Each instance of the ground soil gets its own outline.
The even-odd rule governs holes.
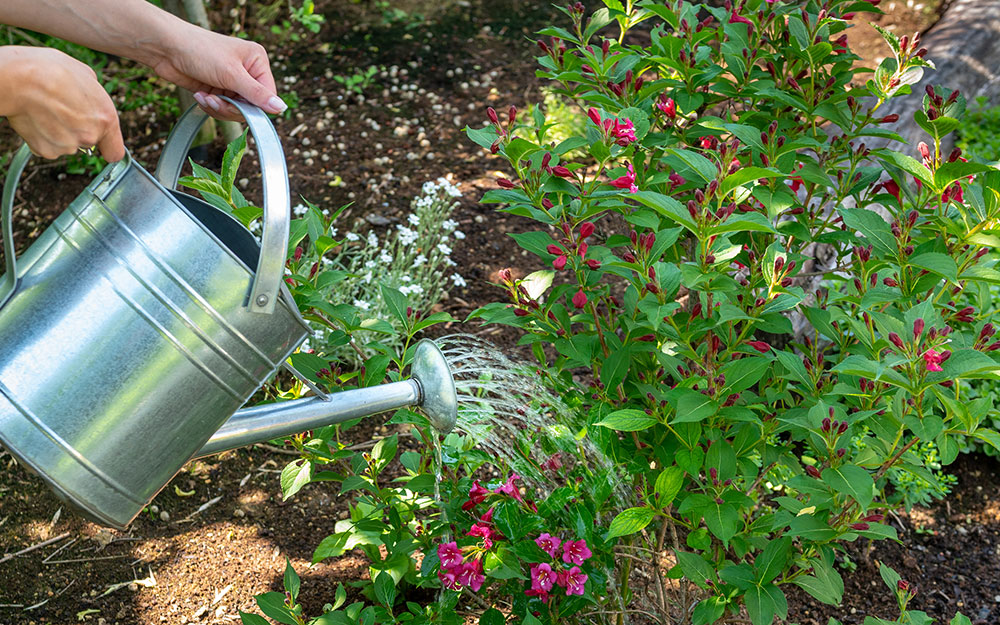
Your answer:
[[[487,105],[501,110],[538,101],[541,83],[534,75],[532,32],[556,19],[550,7],[517,1],[440,3],[425,23],[407,19],[385,26],[368,3],[316,2],[328,19],[321,33],[294,38],[258,22],[243,4],[225,0],[209,7],[214,29],[230,33],[235,18],[250,35],[269,44],[280,88],[297,93],[299,102],[288,117],[275,121],[285,145],[293,194],[330,208],[353,202],[342,218],[346,228],[359,219],[369,227],[389,227],[403,217],[422,182],[449,175],[464,194],[455,215],[467,237],[452,255],[469,285],[453,289],[442,306],[459,319],[498,295],[490,283],[503,266],[524,274],[539,268],[503,234],[526,230],[531,224],[477,204],[483,192],[492,186],[499,164],[461,136],[462,126],[483,126]],[[368,576],[363,558],[353,554],[309,568],[313,548],[347,512],[343,499],[323,484],[310,485],[288,503],[281,500],[277,473],[294,455],[258,446],[195,462],[184,469],[127,531],[107,530],[78,518],[7,454],[0,451],[0,624],[71,623],[134,624],[235,623],[240,610],[253,610],[253,594],[279,589],[287,557],[303,577],[301,600],[314,615],[333,597],[337,585]],[[803,593],[790,596],[790,619],[805,624],[825,624],[831,615],[847,623],[860,623],[866,613],[894,617],[889,595],[878,578],[876,561],[886,561],[920,589],[913,606],[943,619],[959,608],[979,624],[1000,622],[1000,482],[996,460],[968,455],[949,468],[959,479],[950,501],[894,516],[902,544],[851,545],[844,563],[847,586],[843,607],[819,606]],[[31,165],[22,179],[15,209],[15,241],[24,249],[91,179],[85,175],[67,175],[62,162]],[[123,131],[135,158],[152,167],[172,121],[153,104],[123,115]],[[901,34],[927,29],[935,17],[925,9],[911,9],[897,0],[879,22]],[[885,48],[861,15],[851,40],[868,62],[876,62]],[[338,79],[374,65],[379,68],[363,95],[346,91]],[[349,431],[350,439],[362,447],[389,430],[376,417]],[[457,323],[451,328],[485,335],[511,349],[516,334]],[[252,156],[245,166],[246,190],[252,199],[258,181]],[[206,165],[217,165],[222,146],[215,144],[207,150]],[[0,127],[0,147],[14,147],[14,135]],[[44,546],[7,558],[46,541]]]

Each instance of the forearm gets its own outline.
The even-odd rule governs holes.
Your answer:
[[[21,27],[55,36],[95,49],[132,59],[153,67],[182,43],[184,31],[195,27],[143,0],[0,0],[0,23]]]

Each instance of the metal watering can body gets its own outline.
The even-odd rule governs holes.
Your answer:
[[[29,155],[25,145],[12,161],[4,188],[2,210],[7,271],[0,286],[0,443],[20,461],[40,475],[59,496],[102,525],[124,528],[191,458],[401,406],[421,403],[427,394],[419,381],[409,380],[380,387],[247,409],[226,423],[311,332],[283,284],[290,208],[286,166],[278,137],[266,115],[251,105],[233,101],[243,114],[256,141],[264,180],[264,226],[260,244],[231,216],[202,201],[173,191],[188,148],[206,115],[194,108],[182,117],[168,139],[154,177],[130,159],[109,165],[19,259],[14,258],[10,223],[14,192]],[[445,420],[454,423],[454,385],[441,353],[432,345],[421,349],[434,395],[443,397]]]

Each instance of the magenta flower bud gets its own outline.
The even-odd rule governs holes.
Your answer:
[[[508,115],[508,120],[509,124],[513,124],[515,122],[517,111],[516,107],[513,105],[509,108]]]
[[[595,230],[595,225],[591,222],[584,222],[580,227],[580,236],[583,240],[587,238],[593,234]]]
[[[890,332],[888,336],[888,340],[896,347],[899,349],[903,349],[905,348],[904,344],[899,335],[894,332]]]
[[[768,353],[772,349],[770,345],[766,342],[762,341],[748,341],[747,344],[757,351],[761,353]]]
[[[516,184],[510,180],[505,178],[497,178],[497,185],[502,188],[507,189],[512,189],[516,188]]]
[[[630,252],[625,252],[622,256],[623,260],[630,263],[635,263],[636,259],[634,255]]]
[[[546,249],[547,252],[554,255],[560,255],[564,254],[563,249],[557,245],[553,244],[549,244]]]
[[[870,525],[865,522],[858,522],[850,525],[850,529],[858,531],[865,531],[869,529]]]
[[[499,119],[497,113],[493,107],[488,107],[487,114],[491,122],[495,124],[499,124]]]
[[[552,173],[559,177],[565,178],[569,178],[573,176],[571,171],[565,167],[560,165],[552,168]]]
[[[582,309],[586,304],[588,300],[586,295],[581,288],[572,298],[572,303],[576,309]]]
[[[552,262],[553,268],[557,270],[562,270],[566,266],[567,262],[567,255],[560,255],[555,258]]]
[[[821,471],[814,466],[810,465],[806,465],[805,472],[810,476],[816,479],[821,479]]]
[[[892,287],[897,287],[899,286],[898,282],[894,279],[890,277],[887,277],[883,279],[883,283],[887,286]]]
[[[297,262],[301,260],[303,253],[303,248],[300,246],[296,246],[294,253],[294,260]]]
[[[830,431],[832,424],[832,420],[828,417],[824,417],[821,426],[821,431],[826,432]]]
[[[584,262],[590,270],[595,270],[599,269],[601,265],[600,261],[593,259],[589,259]]]
[[[925,323],[923,319],[919,318],[914,321],[913,326],[913,337],[915,341],[919,338],[923,331]]]
[[[848,422],[844,421],[840,423],[838,430],[838,434],[843,434],[848,428]],[[844,454],[839,452],[842,450],[838,450],[838,454],[841,456]]]

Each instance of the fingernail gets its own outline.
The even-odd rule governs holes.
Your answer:
[[[193,97],[198,104],[203,107],[207,106],[204,94],[200,92],[193,93]]]
[[[280,113],[284,112],[288,108],[286,103],[277,96],[272,96],[267,102],[267,106],[272,112],[276,113]]]
[[[220,100],[214,96],[209,95],[205,97],[207,103],[213,110],[218,111],[222,109],[222,104]]]

